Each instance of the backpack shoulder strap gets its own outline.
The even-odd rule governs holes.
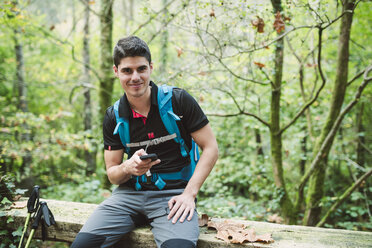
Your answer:
[[[118,132],[121,140],[121,141],[125,148],[127,154],[129,155],[129,147],[126,145],[130,143],[129,124],[128,120],[125,118],[121,118],[119,115],[119,107],[120,99],[115,102],[114,107],[115,116],[117,125],[116,126],[113,133],[115,136]]]
[[[158,103],[160,115],[163,123],[169,134],[174,134],[174,132],[177,136],[177,137],[173,139],[178,143],[180,144],[181,153],[183,157],[189,156],[188,155],[188,149],[185,143],[180,134],[179,128],[178,127],[176,121],[180,121],[180,118],[173,112],[172,103],[172,92],[174,87],[164,84],[158,87]]]

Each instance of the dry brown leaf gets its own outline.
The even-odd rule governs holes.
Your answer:
[[[11,208],[16,209],[22,209],[26,207],[27,207],[27,201],[16,201],[18,202],[14,202],[11,207]]]
[[[206,226],[207,226],[209,219],[208,215],[206,214],[202,214],[198,219],[199,227]]]
[[[267,243],[274,242],[273,238],[272,240],[272,235],[268,233],[261,235],[259,235],[256,237],[258,242],[265,242]]]
[[[265,64],[258,62],[254,62],[254,64],[258,66],[260,68],[266,67],[265,66]]]
[[[178,47],[176,47],[177,55],[177,57],[180,57],[183,53],[183,52],[182,48]]]
[[[222,222],[208,221],[208,227],[213,228],[217,230],[216,238],[220,239],[228,243],[237,243],[241,244],[245,242],[245,241],[250,242],[273,242],[275,241],[271,238],[271,234],[266,234],[257,236],[253,228],[247,229],[245,224],[230,220],[226,220]]]
[[[264,33],[264,28],[265,24],[263,19],[258,16],[257,15],[257,19],[256,20],[252,20],[251,23],[253,26],[257,28],[257,32],[260,33]]]
[[[273,25],[278,34],[280,34],[283,30],[284,32],[285,26],[285,25],[281,15],[279,11],[278,11],[275,16],[275,20]]]
[[[278,224],[283,223],[283,219],[277,214],[275,214],[268,216],[268,219],[267,219],[269,222],[278,223]]]
[[[211,17],[215,17],[215,12],[213,8],[212,8],[209,15]]]

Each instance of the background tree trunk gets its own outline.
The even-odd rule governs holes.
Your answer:
[[[348,78],[349,45],[351,25],[352,23],[353,11],[355,0],[345,0],[343,3],[343,11],[348,11],[342,16],[339,40],[338,61],[335,81],[332,94],[331,104],[326,121],[322,129],[321,134],[314,148],[313,154],[317,154],[321,145],[327,136],[340,112],[344,99]],[[310,179],[307,195],[306,209],[304,219],[303,221],[304,225],[315,225],[320,221],[321,208],[319,205],[320,201],[324,194],[324,181],[328,155],[332,145],[331,141],[323,154],[322,160],[317,168],[312,175]]]
[[[102,0],[101,4],[100,21],[100,28],[101,32],[100,41],[100,53],[101,57],[100,64],[100,75],[99,98],[99,103],[100,107],[99,111],[100,115],[100,121],[102,121],[105,113],[105,110],[111,105],[114,80],[114,76],[112,67],[113,63],[112,54],[112,36],[113,24],[112,20],[113,16],[112,12],[113,0]]]
[[[166,7],[167,5],[168,0],[162,0],[162,4],[164,9],[163,14],[163,23],[164,29],[161,36],[161,46],[160,65],[160,71],[164,76],[166,75],[167,67],[168,55],[167,51],[168,47],[168,39],[169,35],[168,30],[166,26],[168,15],[168,11]]]
[[[90,58],[89,43],[90,45],[89,28],[89,17],[90,13],[89,6],[89,0],[85,0],[85,17],[84,15],[85,22],[84,26],[83,47],[84,74],[83,82],[85,86],[84,89],[84,130],[87,131],[92,130],[92,110],[90,89],[89,85],[91,84],[90,76],[89,72]],[[85,150],[84,152],[85,160],[87,164],[86,171],[86,175],[90,175],[94,173],[96,169],[96,149],[93,149],[93,151]],[[89,135],[88,139],[91,136]]]
[[[280,130],[280,108],[281,88],[283,67],[284,53],[284,42],[283,38],[276,40],[275,47],[275,61],[274,78],[271,91],[270,124],[271,153],[273,171],[274,175],[274,180],[280,200],[281,212],[287,223],[294,223],[293,210],[293,205],[291,201],[288,196],[288,192],[287,192],[283,174],[282,153],[282,136]],[[282,11],[281,0],[272,0],[273,9],[275,14]]]
[[[364,104],[362,101],[358,112],[357,113],[356,121],[357,133],[357,138],[356,140],[357,146],[356,150],[357,154],[357,164],[363,167],[364,167],[365,161],[365,150],[362,144],[365,144],[365,139],[364,135],[365,129],[363,125],[363,120]],[[358,174],[357,172],[357,177],[361,175],[362,174],[360,171]]]
[[[112,67],[113,63],[112,54],[112,42],[113,20],[112,5],[113,7],[113,0],[101,0],[100,25],[101,34],[100,39],[100,44],[101,48],[100,51],[101,57],[100,66],[99,99],[99,103],[100,123],[102,123],[105,114],[105,110],[111,105],[114,80],[114,76]],[[104,178],[104,188],[108,189],[112,186],[107,177]]]
[[[18,90],[18,102],[17,106],[20,111],[25,113],[30,111],[28,109],[27,94],[27,86],[25,81],[25,77],[23,49],[22,43],[20,37],[21,37],[21,33],[19,29],[14,29],[14,45],[16,60],[16,87]],[[21,125],[22,128],[20,138],[20,143],[28,143],[31,139],[31,131],[29,127],[26,122],[22,122]],[[32,159],[31,153],[26,148],[23,155],[22,153],[22,164],[20,170],[22,176],[25,172],[25,169],[30,167]],[[18,3],[17,1],[13,1],[14,8],[16,9]],[[20,13],[16,13],[17,16]]]

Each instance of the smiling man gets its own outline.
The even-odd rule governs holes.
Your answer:
[[[101,203],[80,231],[71,247],[111,247],[127,233],[142,224],[150,224],[157,246],[161,248],[175,247],[180,248],[195,248],[199,234],[198,221],[196,210],[196,197],[199,190],[212,169],[218,157],[218,150],[217,143],[207,119],[197,102],[185,90],[164,85],[158,87],[150,78],[153,68],[150,51],[146,43],[137,37],[131,36],[119,40],[114,49],[113,59],[114,63],[113,69],[125,93],[115,104],[107,109],[103,125],[104,147],[104,158],[108,177],[111,183],[118,185],[111,197]],[[200,159],[196,148],[195,143],[203,150]],[[153,156],[147,159],[142,156],[149,155]],[[129,157],[124,161],[124,153]]]

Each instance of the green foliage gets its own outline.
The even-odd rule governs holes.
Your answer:
[[[118,1],[114,4],[114,40],[133,33],[149,42],[155,68],[151,78],[156,82],[172,84],[186,89],[198,100],[209,119],[219,144],[220,159],[200,191],[197,210],[213,216],[266,221],[272,214],[280,212],[279,202],[283,194],[277,191],[274,182],[271,162],[269,129],[252,114],[269,123],[271,84],[274,73],[274,40],[277,35],[273,25],[274,17],[270,1],[174,1],[167,7],[167,17],[163,14],[160,1],[136,1],[133,16]],[[101,121],[98,116],[98,73],[100,36],[97,15],[91,15],[91,91],[93,106],[93,129],[84,131],[84,83],[82,79],[82,32],[80,19],[83,7],[79,1],[74,1],[74,8],[67,2],[55,3],[38,0],[21,2],[20,6],[14,7],[8,0],[0,4],[0,172],[12,178],[7,187],[15,191],[14,182],[28,188],[39,183],[43,197],[65,200],[99,203],[110,194],[102,188],[102,182],[106,176],[102,153]],[[282,17],[287,17],[283,79],[281,90],[281,127],[289,123],[320,86],[320,79],[316,49],[318,34],[315,28],[304,28],[332,20],[340,14],[341,8],[336,1],[300,1],[295,4],[291,1],[283,2]],[[346,117],[331,150],[322,205],[324,209],[329,208],[341,194],[372,162],[372,110],[368,105],[372,98],[372,88],[368,86],[358,104]],[[337,61],[339,20],[323,31],[322,57],[323,67],[327,82],[325,87],[309,110],[310,121],[302,115],[283,135],[283,161],[284,175],[290,197],[296,197],[298,183],[302,176],[300,161],[311,162],[312,150],[328,111]],[[327,227],[363,230],[371,230],[370,207],[372,203],[371,179],[367,179],[364,184],[331,215]],[[369,40],[372,34],[370,9],[372,3],[362,0],[355,10],[350,45],[349,80],[371,63],[372,49]],[[29,112],[23,114],[17,107],[19,100],[13,38],[15,30],[19,31],[25,63],[25,77]],[[91,176],[86,176],[87,163],[84,156],[85,151],[97,152],[97,171]],[[351,100],[360,82],[360,78],[348,86],[345,98],[345,104]],[[358,158],[356,146],[364,136],[364,163],[356,166]],[[361,101],[366,104],[361,118],[365,130],[357,130],[356,119]],[[158,70],[164,48],[167,52],[167,70]],[[113,94],[113,101],[123,95],[120,85],[116,83]],[[260,17],[264,23],[264,32],[260,33],[253,24]],[[24,161],[29,154],[33,156],[30,165],[25,168]],[[0,227],[0,234],[14,238],[7,230]],[[303,85],[301,88],[299,68],[303,65]],[[167,45],[162,37],[164,30],[169,33]],[[12,197],[1,198],[2,204],[12,201]],[[95,11],[99,10],[94,1],[89,6]],[[300,145],[306,137],[306,152]],[[31,136],[29,142],[22,139],[25,135]],[[264,154],[257,154],[260,147]]]
[[[6,216],[5,211],[7,209],[12,205],[14,197],[17,195],[23,194],[26,190],[16,189],[13,179],[7,176],[1,176],[0,179],[0,217],[2,221],[0,223],[0,237],[1,241],[0,248],[7,247],[16,247],[15,245],[19,240],[22,234],[22,227],[20,227],[14,231],[10,230],[7,226],[7,224],[12,222],[15,220],[10,216]]]

